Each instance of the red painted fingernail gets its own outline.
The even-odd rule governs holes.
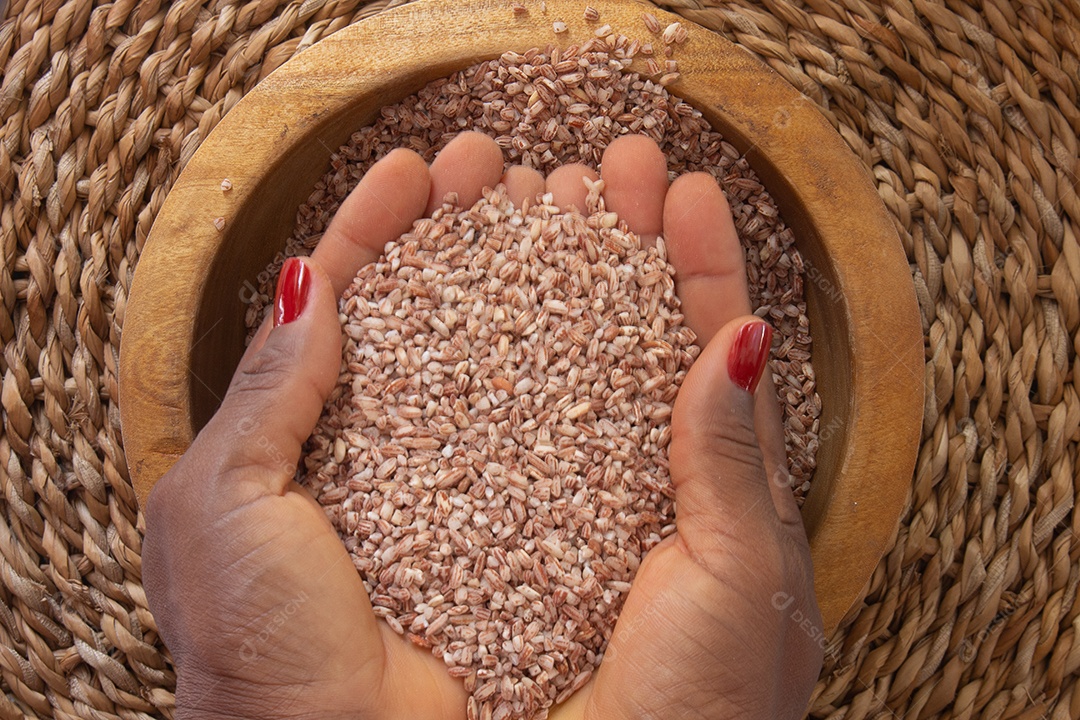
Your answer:
[[[744,325],[739,329],[729,352],[728,365],[729,376],[734,383],[751,394],[755,391],[768,360],[773,332],[772,327],[765,322],[751,322]]]
[[[297,258],[293,257],[286,260],[280,273],[276,289],[274,305],[274,327],[290,323],[299,317],[305,306],[311,282],[311,275],[305,264]]]

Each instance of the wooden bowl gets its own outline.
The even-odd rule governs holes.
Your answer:
[[[121,354],[121,413],[127,459],[141,500],[179,457],[217,407],[243,349],[245,291],[289,237],[297,209],[328,166],[329,155],[379,111],[433,80],[508,50],[585,42],[603,22],[631,37],[649,37],[640,15],[648,8],[664,25],[681,19],[636,2],[589,0],[601,13],[600,23],[585,23],[579,1],[547,0],[545,14],[534,1],[520,17],[502,0],[462,3],[451,0],[421,0],[360,22],[314,45],[272,73],[231,110],[193,156],[159,213],[138,267],[126,315]],[[682,79],[670,89],[696,106],[748,159],[778,203],[809,266],[807,289],[816,375],[823,404],[818,469],[803,512],[811,544],[825,633],[830,633],[860,594],[883,553],[892,543],[911,480],[919,440],[923,398],[922,335],[911,276],[897,234],[867,172],[811,101],[746,52],[701,27],[690,26],[689,40],[676,51]],[[565,22],[569,31],[556,37],[551,26],[556,19]],[[223,178],[232,180],[231,193],[220,190]]]

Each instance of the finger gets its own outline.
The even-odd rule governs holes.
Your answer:
[[[545,181],[543,175],[534,169],[516,165],[511,167],[504,173],[500,182],[505,186],[507,196],[517,209],[523,208],[526,200],[531,205],[535,203],[537,196],[545,192]]]
[[[431,185],[425,213],[429,214],[442,205],[448,193],[457,193],[457,206],[468,209],[481,198],[484,188],[494,188],[503,174],[504,161],[501,150],[492,138],[477,132],[466,132],[458,135],[437,155],[430,168]]]
[[[564,211],[568,211],[572,208],[582,213],[587,212],[586,201],[588,193],[584,180],[586,177],[593,182],[599,178],[598,174],[590,168],[582,164],[575,163],[561,166],[550,173],[546,182],[546,191],[552,194],[553,198],[552,204]]]
[[[676,288],[687,324],[698,336],[702,344],[707,344],[723,325],[737,317],[751,313],[744,253],[735,229],[729,204],[715,180],[706,173],[691,173],[677,178],[668,190],[663,210],[663,232],[669,258],[676,271]]]
[[[640,236],[646,245],[652,244],[661,231],[664,218],[664,204],[668,186],[667,164],[665,156],[651,139],[640,135],[626,135],[616,139],[608,146],[603,155],[601,167],[601,176],[604,181],[604,197],[607,210],[617,213],[622,221],[626,222],[630,230]]]
[[[427,166],[419,155],[409,150],[396,149],[374,165],[341,205],[312,255],[329,277],[336,297],[340,296],[352,281],[358,269],[378,258],[387,243],[408,231],[424,212],[430,191],[431,179]]]
[[[679,536],[695,556],[706,559],[725,555],[727,538],[753,536],[761,522],[777,522],[763,460],[754,427],[754,391],[767,362],[771,344],[772,328],[754,316],[743,316],[732,321],[719,330],[693,365],[681,388],[673,410],[670,455],[671,478],[676,492],[676,522]]]
[[[272,313],[273,324],[261,348],[243,357],[220,408],[194,441],[200,450],[191,454],[206,464],[199,473],[209,483],[225,483],[225,487],[207,487],[207,492],[218,492],[224,497],[251,497],[268,494],[284,494],[293,478],[303,443],[313,431],[326,401],[337,382],[341,363],[341,334],[337,310],[337,296],[326,273],[312,259],[290,258],[282,268]],[[242,489],[228,486],[238,482],[246,484]]]
[[[706,345],[726,323],[752,312],[749,296],[745,255],[737,234],[729,204],[715,179],[706,173],[692,173],[676,178],[668,191],[663,210],[663,232],[669,258],[676,270],[676,288],[687,324],[698,336],[700,345]],[[777,512],[785,523],[802,523],[790,488],[780,406],[771,373],[767,368],[756,395],[755,424]]]

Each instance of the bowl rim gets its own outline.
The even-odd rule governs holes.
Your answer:
[[[807,221],[796,233],[796,244],[805,251],[806,237],[820,244],[819,274],[843,292],[835,301],[847,327],[831,347],[815,346],[847,357],[852,391],[839,433],[844,443],[835,476],[864,477],[861,494],[848,487],[810,497],[806,509],[825,638],[861,596],[882,555],[892,546],[909,490],[920,438],[923,409],[923,336],[910,270],[891,216],[876,192],[869,174],[814,103],[745,50],[704,28],[691,26],[690,38],[678,54],[681,78],[671,89],[704,111],[719,129],[744,140],[746,154],[767,188],[786,186],[785,218],[799,216]],[[199,303],[206,289],[207,259],[218,259],[236,226],[255,202],[258,180],[310,136],[365,96],[406,97],[420,67],[433,79],[510,49],[585,41],[597,27],[581,19],[580,5],[563,0],[548,0],[546,17],[510,17],[507,5],[489,0],[461,5],[450,0],[420,0],[376,15],[334,33],[283,64],[242,98],[194,153],[162,205],[140,258],[125,315],[120,357],[120,411],[128,465],[140,502],[193,441],[190,357],[183,354],[195,345]],[[648,4],[595,0],[603,20],[619,29],[646,8],[663,22],[688,22]],[[357,48],[385,48],[384,38],[392,36],[399,50],[358,53]],[[551,30],[551,19],[563,19],[569,32],[556,37]],[[223,165],[234,187],[227,195],[220,190]],[[895,278],[898,284],[884,292],[879,278]],[[224,218],[224,233],[214,224]],[[536,41],[546,26],[546,40]]]

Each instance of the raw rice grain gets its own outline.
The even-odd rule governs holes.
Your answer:
[[[347,546],[377,612],[393,630],[441,657],[470,693],[469,717],[540,718],[587,683],[600,662],[637,568],[646,553],[674,530],[674,502],[667,461],[672,404],[698,349],[682,318],[663,238],[648,248],[612,213],[604,210],[600,181],[591,184],[588,217],[554,207],[548,194],[524,211],[510,204],[501,185],[468,210],[445,205],[385,249],[382,259],[362,269],[340,303],[345,339],[339,382],[307,446],[301,482],[314,493]]]

